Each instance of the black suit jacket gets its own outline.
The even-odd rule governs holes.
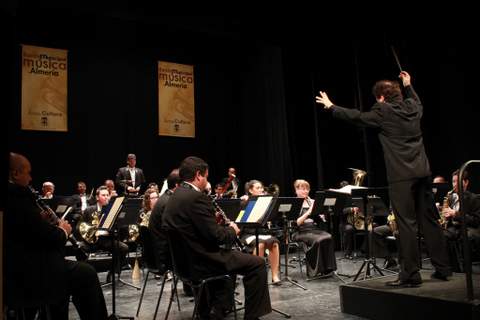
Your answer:
[[[471,192],[467,190],[464,193],[464,207],[461,211],[466,212],[465,218],[467,227],[472,228],[476,228],[474,229],[480,228],[480,196]],[[462,217],[460,216],[454,217],[454,221],[461,221]],[[450,203],[452,203],[452,196],[449,196]],[[462,227],[459,224],[458,227]]]
[[[20,302],[25,306],[32,306],[47,303],[58,302],[66,296],[67,292],[66,282],[67,268],[64,258],[64,247],[67,239],[63,230],[49,223],[41,217],[40,210],[35,202],[35,197],[28,188],[23,187],[9,183],[8,190],[8,200],[5,212],[5,226],[4,230],[5,248],[4,271],[5,295],[6,303],[12,306]]]
[[[129,186],[133,186],[131,181],[132,179],[130,172],[128,169],[128,166],[124,167],[120,167],[116,175],[116,184],[122,186],[120,187],[124,190]],[[140,186],[140,188],[144,182],[145,184],[145,178],[143,172],[143,170],[139,168],[135,168],[135,185],[134,187]],[[129,180],[130,182],[125,183],[125,180]]]
[[[423,113],[423,108],[420,100],[411,86],[405,88],[407,98],[405,100],[389,103],[376,103],[369,112],[361,112],[356,109],[348,109],[337,106],[332,106],[333,116],[340,119],[345,120],[357,125],[371,127],[379,129],[378,136],[383,148],[385,162],[387,174],[387,178],[390,183],[400,181],[429,176],[431,173],[428,159],[424,147],[421,129],[421,120]]]
[[[165,227],[176,232],[191,251],[184,253],[190,255],[192,261],[196,262],[192,270],[194,278],[227,272],[227,266],[232,251],[222,249],[219,245],[226,244],[232,244],[236,236],[233,228],[217,225],[215,217],[215,210],[209,197],[203,193],[182,185],[178,187],[170,198],[166,206],[163,219]]]

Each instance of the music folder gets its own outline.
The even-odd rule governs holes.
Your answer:
[[[271,212],[273,201],[274,196],[260,196],[256,197],[251,197],[248,201],[247,205],[244,210],[241,211],[235,220],[236,223],[255,223],[259,224],[264,225],[268,219],[269,213]]]
[[[113,227],[122,208],[125,197],[121,196],[122,197],[116,197],[107,208],[107,213],[103,215],[103,217],[99,225],[99,229],[105,229],[110,231]]]
[[[220,199],[215,200],[216,202],[219,206],[224,212],[227,217],[230,221],[235,221],[239,214],[241,210],[241,199],[220,198]]]

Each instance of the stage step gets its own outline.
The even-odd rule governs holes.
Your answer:
[[[454,274],[449,281],[436,280],[430,278],[431,271],[422,271],[423,285],[417,288],[391,288],[384,285],[388,281],[395,280],[397,275],[378,277],[339,286],[342,312],[355,315],[369,319],[400,319],[404,320],[429,319],[445,319],[480,320],[480,274],[473,275],[475,301],[467,302],[466,295],[465,274]]]

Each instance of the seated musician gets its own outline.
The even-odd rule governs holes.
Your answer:
[[[298,228],[297,232],[293,234],[293,240],[303,242],[306,246],[307,276],[312,277],[330,274],[337,269],[335,257],[334,244],[331,234],[321,229],[318,225],[321,221],[322,217],[312,217],[311,214],[313,208],[314,200],[309,198],[310,184],[305,180],[298,179],[294,182],[294,186],[297,197],[304,198],[302,209],[296,222]]]
[[[447,196],[441,212],[441,220],[445,220],[441,224],[444,228],[444,235],[446,236],[451,265],[454,272],[462,271],[459,264],[462,245],[459,241],[461,241],[461,215],[459,211],[458,182],[459,169],[452,174],[452,180],[453,190]],[[480,258],[480,196],[467,190],[469,183],[469,177],[468,172],[464,171],[462,182],[464,193],[464,207],[462,211],[466,213],[465,220],[466,218],[467,233],[471,246],[474,260]]]
[[[126,259],[129,249],[125,243],[115,240],[112,247],[112,241],[108,236],[108,231],[100,230],[95,232],[95,236],[91,239],[86,239],[80,234],[75,238],[79,239],[83,239],[81,247],[86,252],[91,253],[100,250],[106,251],[111,253],[118,248],[119,252],[119,259],[116,267],[116,271],[119,275],[122,268],[120,267],[126,263]],[[97,201],[95,205],[89,206],[84,210],[81,221],[90,224],[94,224],[98,221],[102,221],[102,216],[105,214],[104,209],[107,205],[110,199],[108,190],[106,186],[100,186],[96,191],[96,197]]]
[[[276,237],[266,234],[266,230],[259,230],[259,251],[258,255],[262,257],[265,255],[265,250],[268,250],[268,258],[271,270],[273,284],[277,285],[281,283],[279,275],[280,254],[279,253],[279,241]],[[245,208],[246,205],[250,196],[257,196],[264,195],[264,187],[261,181],[256,180],[247,181],[245,188],[247,194],[241,197],[242,201],[242,208]],[[250,247],[254,254],[256,254],[256,244],[255,229],[246,227],[242,227],[240,238],[243,243]]]
[[[107,319],[107,309],[96,271],[86,263],[68,260],[64,258],[64,246],[72,230],[68,222],[59,219],[54,223],[48,222],[44,215],[48,215],[36,202],[36,197],[29,188],[31,167],[29,160],[21,154],[10,153],[8,192],[7,196],[8,200],[5,210],[4,219],[5,254],[4,265],[4,301],[9,308],[24,307],[25,315],[17,314],[17,319],[33,319],[36,312],[35,308],[44,305],[49,305],[49,319],[69,319],[69,302],[71,298],[82,320]]]

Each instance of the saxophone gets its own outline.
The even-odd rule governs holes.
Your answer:
[[[444,198],[441,210],[439,211],[439,215],[440,217],[438,221],[439,225],[444,229],[446,229],[448,225],[448,221],[449,222],[445,216],[445,210],[449,208],[450,207],[450,203],[449,198],[453,191],[454,190],[450,190]]]

